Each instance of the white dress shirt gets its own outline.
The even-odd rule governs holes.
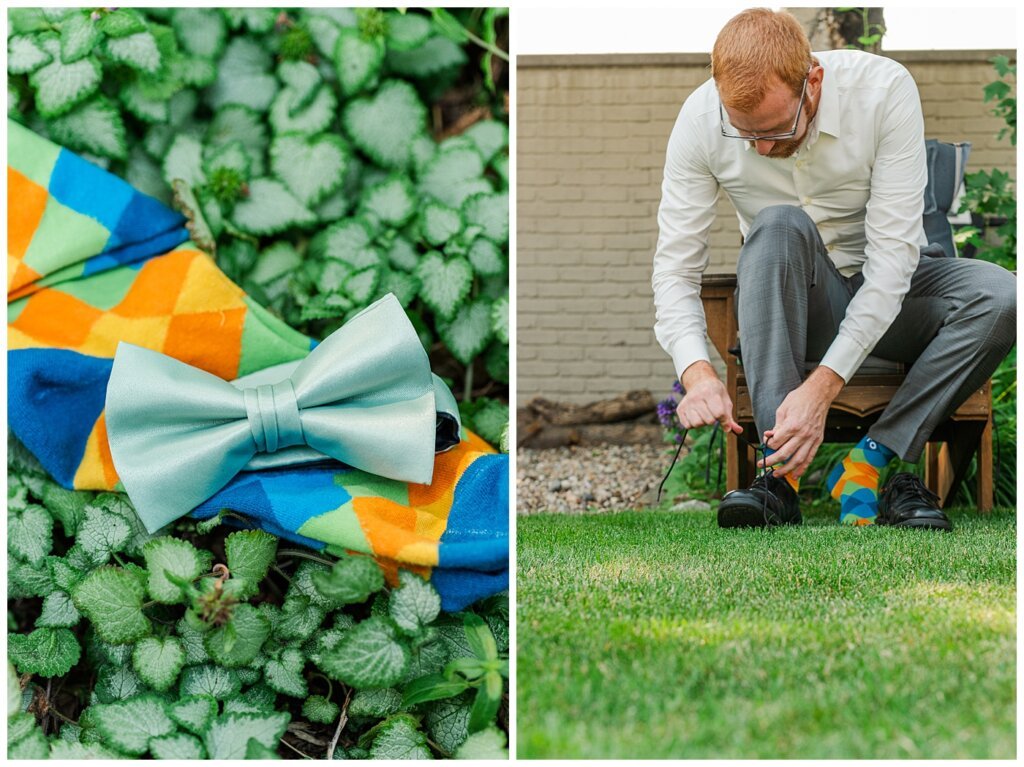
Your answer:
[[[726,192],[738,214],[741,233],[745,236],[756,214],[766,206],[781,204],[800,206],[815,222],[834,264],[845,277],[862,271],[865,282],[852,299],[836,337],[821,362],[848,381],[897,316],[919,260],[919,248],[927,243],[922,225],[923,195],[927,180],[924,126],[918,90],[906,68],[890,59],[853,49],[814,53],[824,70],[819,104],[805,141],[791,158],[775,159],[760,156],[750,142],[722,137],[718,94],[712,79],[701,85],[684,103],[669,140],[658,220],[660,229],[652,278],[656,311],[655,334],[662,347],[671,355],[678,376],[695,361],[708,359],[705,318],[699,296],[702,274],[708,263],[708,237],[720,188]]]

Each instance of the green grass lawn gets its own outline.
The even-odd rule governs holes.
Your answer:
[[[952,534],[874,528],[842,529],[829,514],[815,513],[801,528],[720,531],[710,513],[635,512],[581,516],[538,515],[518,518],[517,709],[518,756],[529,758],[1015,758],[1015,514],[1005,509],[984,517],[967,509],[950,512],[956,528]]]

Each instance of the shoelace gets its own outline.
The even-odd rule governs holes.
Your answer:
[[[890,505],[888,499],[899,495],[907,495],[925,502],[938,504],[940,500],[938,496],[928,489],[917,476],[906,472],[902,472],[893,476],[882,489],[881,496],[886,499],[886,506]]]
[[[775,476],[773,467],[767,467],[753,482],[750,487],[761,486],[763,490],[764,502],[762,511],[766,526],[771,528],[771,519],[769,515],[769,497],[779,500],[770,490],[768,486],[768,479]],[[656,502],[660,503],[664,485],[675,467],[684,445],[689,429],[683,429],[679,445],[668,470],[659,485]],[[755,457],[755,464],[768,457],[768,447],[766,443],[755,444],[746,439],[742,434],[736,434],[737,438],[743,443],[753,449]],[[721,430],[720,424],[717,420],[714,425],[708,447],[708,457],[706,465],[705,478],[706,482],[710,482],[710,472],[711,458],[715,441]],[[723,434],[720,443],[717,476],[715,487],[716,491],[720,487],[725,443],[725,438]]]

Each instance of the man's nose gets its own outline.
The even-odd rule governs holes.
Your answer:
[[[755,140],[755,148],[759,155],[764,156],[770,153],[776,142],[767,140]]]

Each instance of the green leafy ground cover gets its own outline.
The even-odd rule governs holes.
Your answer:
[[[518,518],[517,640],[518,756],[541,758],[1014,758],[1016,710],[1015,514],[1006,508],[985,516],[968,509],[953,509],[954,534],[944,535],[874,528],[852,530],[838,526],[830,513],[813,513],[803,527],[768,531],[721,531],[714,526],[713,514],[658,512],[579,516],[532,515]]]
[[[150,755],[156,758],[432,758],[440,756],[507,757],[508,601],[504,595],[481,601],[461,614],[442,614],[436,589],[414,573],[401,572],[398,587],[388,588],[379,565],[366,557],[348,556],[335,560],[284,543],[261,530],[229,531],[219,517],[201,524],[186,518],[153,535],[146,532],[123,495],[65,491],[49,479],[23,446],[9,442],[8,496],[8,757],[13,758],[123,758]]]

